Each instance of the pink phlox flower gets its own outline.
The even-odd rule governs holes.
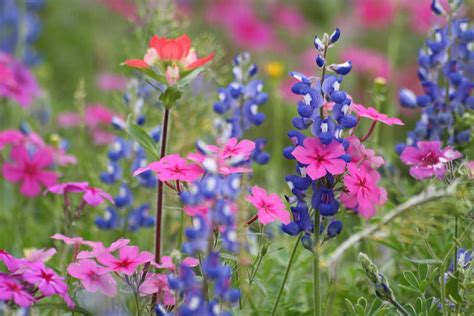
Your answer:
[[[97,206],[102,203],[106,200],[113,204],[114,202],[113,197],[108,193],[99,188],[98,188],[87,186],[87,187],[83,196],[83,200],[88,204],[94,207]]]
[[[41,185],[48,187],[56,183],[58,175],[52,171],[47,170],[45,169],[53,164],[53,158],[49,150],[41,148],[30,154],[24,146],[16,146],[11,151],[11,156],[12,162],[3,164],[3,175],[9,182],[21,182],[21,187],[20,192],[27,197],[34,197],[41,193]]]
[[[63,277],[57,275],[52,269],[45,267],[43,263],[36,263],[23,273],[23,279],[29,283],[34,285],[38,287],[38,288],[44,296],[51,296],[55,294],[63,294],[67,293],[68,288],[64,281]]]
[[[188,182],[192,182],[198,179],[203,173],[202,168],[198,165],[194,163],[189,163],[183,158],[178,154],[172,154],[167,156],[166,156],[156,162],[153,162],[146,167],[137,169],[134,173],[134,177],[135,176],[144,172],[150,170],[156,173],[160,181],[164,181],[164,182],[173,180],[177,181]]]
[[[7,275],[3,275],[0,279],[0,300],[7,301],[12,301],[19,306],[26,308],[31,306],[36,300],[24,287],[19,281],[14,278]]]
[[[94,104],[92,105],[88,105],[85,110],[84,120],[87,126],[91,128],[97,127],[99,125],[107,125],[111,124],[114,114],[111,110],[104,106],[100,104]]]
[[[282,26],[291,33],[295,35],[299,35],[307,29],[308,24],[305,18],[297,8],[274,3],[276,4],[271,4],[270,11],[273,21],[277,22],[277,26]]]
[[[106,296],[113,297],[117,294],[116,282],[110,273],[110,269],[99,265],[93,260],[88,259],[84,259],[70,264],[67,269],[69,275],[75,278],[80,280],[86,291],[94,293],[98,291]]]
[[[91,245],[93,250],[89,251],[82,251],[78,253],[77,258],[80,259],[88,259],[95,258],[103,254],[113,252],[129,244],[131,240],[121,238],[116,241],[112,243],[109,247],[106,248],[101,242],[95,242]]]
[[[97,260],[102,264],[108,267],[113,271],[123,273],[127,275],[131,275],[134,273],[138,266],[153,261],[154,257],[151,253],[145,251],[143,252],[139,252],[139,248],[136,246],[125,246],[119,249],[119,258],[114,257],[111,253],[107,252],[102,254],[97,257]]]
[[[223,144],[223,148],[221,154],[223,159],[227,159],[235,157],[239,158],[240,157],[245,160],[249,158],[255,148],[255,143],[252,141],[244,139],[239,142],[237,138],[230,138],[227,142]],[[218,148],[213,147],[213,149],[219,152]]]
[[[358,164],[363,164],[370,168],[378,168],[384,164],[384,159],[380,156],[376,156],[374,150],[365,148],[365,147],[357,137],[353,136],[350,136],[345,139],[349,142],[349,146],[347,152],[351,157],[351,162]]]
[[[274,193],[268,194],[264,189],[254,185],[251,189],[251,195],[246,196],[246,200],[248,201],[257,208],[258,212],[257,214],[259,222],[264,225],[277,220],[287,225],[290,221],[290,215],[285,206],[278,195]]]
[[[166,274],[162,274],[148,273],[146,278],[139,288],[139,292],[141,296],[152,295],[158,293],[163,293],[163,304],[169,306],[175,304],[174,294],[169,287],[168,282],[168,278]]]
[[[344,177],[344,184],[347,190],[342,192],[340,197],[341,201],[347,208],[356,209],[364,218],[368,219],[374,216],[376,212],[376,206],[382,205],[386,202],[387,198],[386,190],[377,186],[377,184],[380,179],[380,175],[378,172],[363,165],[359,166],[354,163],[348,163],[348,169],[349,173]]]
[[[17,270],[19,265],[18,259],[12,256],[10,253],[3,249],[0,249],[0,262],[3,262],[7,269],[11,272],[13,272]],[[1,276],[1,272],[0,274]]]
[[[46,193],[50,193],[62,195],[66,193],[70,193],[85,192],[87,187],[88,187],[88,182],[65,182],[67,183],[62,183],[56,184],[50,187],[49,186],[45,192]]]
[[[418,180],[421,180],[435,176],[439,179],[443,179],[447,169],[447,164],[452,161],[462,157],[462,154],[448,146],[447,148],[441,149],[441,141],[419,141],[416,146],[406,146],[400,157],[404,164],[411,166],[409,170],[411,176]]]
[[[27,252],[25,258],[28,261],[33,263],[40,262],[44,262],[42,263],[49,261],[56,253],[57,252],[55,248],[43,249],[45,248],[41,249],[34,249]]]
[[[346,162],[340,158],[345,152],[342,144],[336,141],[333,141],[327,145],[322,143],[320,139],[316,137],[307,137],[303,142],[303,146],[298,146],[293,150],[292,154],[298,162],[307,165],[306,171],[310,178],[314,180],[324,177],[327,174],[338,175],[345,172]]]
[[[160,265],[154,262],[151,263],[155,268],[160,269],[167,269],[171,271],[173,271],[177,268],[173,262],[171,257],[169,256],[163,256],[161,259]],[[182,264],[183,264],[189,267],[194,267],[198,265],[199,264],[199,260],[195,258],[191,257],[187,257],[183,259]]]
[[[365,108],[363,105],[352,103],[351,107],[354,112],[358,115],[362,117],[368,118],[374,121],[378,121],[390,126],[395,124],[396,125],[404,125],[404,124],[400,119],[396,118],[391,118],[386,115],[387,114],[380,113],[374,108],[373,107]]]
[[[66,245],[71,245],[78,246],[83,245],[94,246],[98,243],[96,242],[84,240],[82,237],[70,237],[57,233],[53,235],[50,238],[63,241]]]
[[[57,118],[57,122],[59,126],[64,128],[75,127],[80,125],[82,121],[81,115],[79,113],[69,112],[64,112],[59,114]]]

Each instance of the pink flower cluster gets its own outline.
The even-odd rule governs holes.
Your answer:
[[[0,98],[4,97],[16,102],[25,108],[30,106],[35,97],[37,97],[40,93],[40,88],[34,76],[27,67],[13,57],[3,52],[0,52]]]
[[[351,46],[344,49],[340,56],[342,60],[350,60],[353,65],[353,69],[358,72],[366,74],[373,77],[381,77],[389,80],[391,74],[390,63],[386,57],[386,56],[379,52],[364,48],[355,46]]]
[[[6,251],[0,248],[0,261],[4,264],[8,271],[6,272],[0,272],[0,301],[13,304],[25,308],[29,307],[44,298],[56,295],[60,296],[66,303],[69,308],[74,308],[75,305],[68,293],[68,287],[63,277],[59,276],[55,271],[45,265],[45,262],[51,258],[57,251],[53,248],[46,250],[43,249],[34,251],[28,256],[24,258],[16,258]]]
[[[84,115],[74,112],[64,112],[59,115],[57,119],[58,125],[64,128],[77,127],[84,123],[87,127],[96,145],[103,145],[110,144],[116,138],[115,134],[109,132],[104,128],[111,125],[113,116],[119,116],[103,105],[99,104],[93,104],[86,106]]]

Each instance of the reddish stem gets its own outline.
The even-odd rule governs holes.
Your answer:
[[[361,142],[363,142],[369,138],[374,130],[375,127],[377,122],[375,119],[370,126],[370,127],[367,133],[361,140]]]
[[[257,220],[258,216],[257,214],[255,215],[247,221],[247,225],[250,225]]]

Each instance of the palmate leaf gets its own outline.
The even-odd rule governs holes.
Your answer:
[[[155,142],[149,134],[142,128],[133,122],[130,115],[127,119],[126,128],[126,132],[143,147],[146,152],[155,160],[159,160],[159,154]]]

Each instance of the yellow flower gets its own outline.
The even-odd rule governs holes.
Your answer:
[[[275,77],[276,78],[281,77],[282,73],[283,75],[284,68],[283,64],[277,61],[273,61],[268,63],[265,65],[265,70],[267,74],[271,77]]]

